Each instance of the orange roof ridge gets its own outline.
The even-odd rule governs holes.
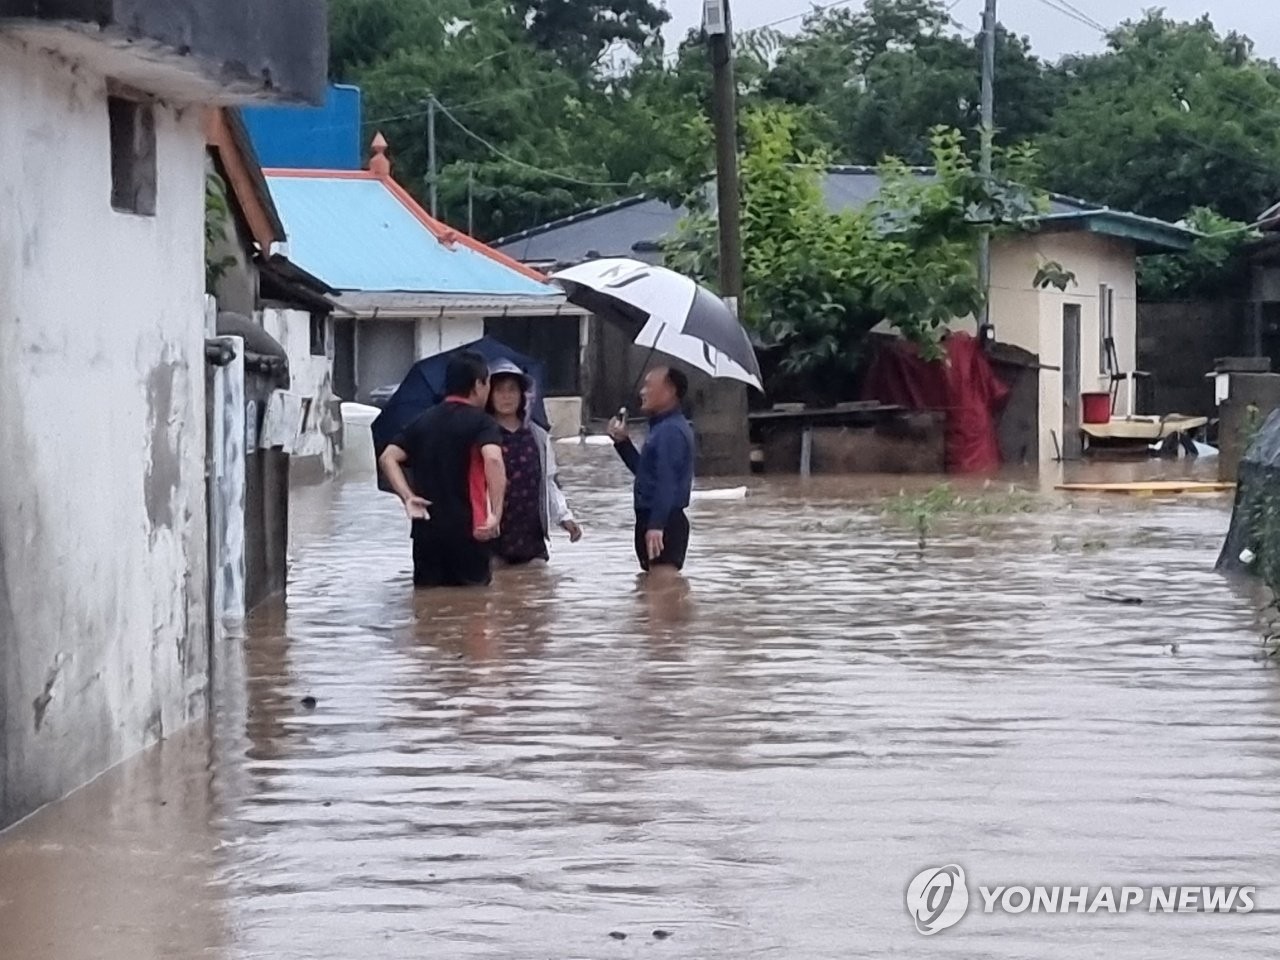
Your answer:
[[[337,170],[290,168],[264,168],[263,173],[267,177],[326,179],[379,180],[378,176],[368,170]]]

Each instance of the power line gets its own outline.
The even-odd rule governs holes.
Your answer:
[[[1106,28],[1090,17],[1073,8],[1063,5],[1058,5],[1064,0],[1038,0],[1041,4],[1073,20],[1106,35]]]
[[[756,32],[774,27],[828,11],[837,7],[846,6],[858,0],[836,0],[822,5],[816,5],[809,10],[801,13],[788,16],[744,30],[743,34]]]
[[[489,150],[495,155],[511,164],[525,168],[550,178],[576,185],[595,188],[621,188],[630,186],[630,184],[621,182],[599,182],[589,181],[541,168],[511,156],[466,126],[444,105],[436,100],[436,108],[463,133]]]
[[[1088,21],[1093,28],[1104,34],[1108,32],[1106,27],[1086,12],[1082,10],[1069,0],[1055,0],[1055,2]]]

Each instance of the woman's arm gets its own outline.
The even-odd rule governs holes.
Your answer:
[[[554,453],[554,447],[549,434],[543,433],[541,437],[545,450],[546,480],[551,511],[550,522],[556,526],[562,526],[566,523],[574,522],[575,518],[565,495],[559,483],[558,463]]]

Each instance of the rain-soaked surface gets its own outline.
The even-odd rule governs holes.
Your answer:
[[[901,480],[752,481],[749,500],[697,504],[687,586],[655,595],[638,583],[631,554],[626,474],[605,449],[566,449],[566,484],[588,531],[579,547],[558,539],[551,567],[501,575],[491,592],[411,594],[407,545],[396,504],[363,481],[303,490],[295,498],[293,578],[288,608],[259,616],[219,660],[214,729],[173,740],[0,837],[0,959],[9,960],[508,958],[829,958],[932,955],[952,957],[1275,957],[1280,943],[1280,673],[1261,659],[1256,601],[1211,570],[1229,518],[1229,499],[1061,498],[1029,513],[966,515],[943,523],[920,554],[914,531],[885,523],[876,500]],[[906,883],[923,867],[961,863],[973,884],[1258,884],[1258,913],[1244,915],[986,916],[974,907],[957,928],[924,941],[903,908]],[[1085,599],[1107,589],[1143,598],[1132,607]]]

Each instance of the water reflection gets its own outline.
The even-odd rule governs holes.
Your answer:
[[[752,481],[747,501],[697,503],[687,577],[659,586],[636,574],[624,469],[598,449],[563,451],[574,504],[589,523],[581,545],[557,539],[550,566],[501,571],[492,591],[412,592],[407,538],[395,504],[360,482],[301,491],[296,504],[290,603],[261,613],[220,656],[214,734],[205,752],[165,750],[193,764],[159,781],[191,785],[167,827],[148,796],[110,783],[0,839],[0,957],[418,958],[664,956],[803,960],[924,952],[943,956],[1024,958],[1070,942],[1069,956],[1272,956],[1278,947],[1270,917],[970,917],[943,937],[920,941],[902,907],[906,881],[925,865],[962,862],[976,883],[1260,883],[1262,907],[1280,907],[1278,674],[1261,661],[1253,594],[1211,573],[1230,505],[1226,499],[1056,498],[1050,478],[1035,485],[1051,503],[1027,513],[943,519],[921,552],[914,529],[884,524],[874,498],[930,483],[899,478]],[[68,819],[123,853],[109,863],[41,853],[58,868],[27,893],[32,851],[63,843]],[[1087,601],[1100,589],[1140,596],[1138,607]],[[86,900],[85,922],[37,907]],[[178,900],[197,917],[169,923]],[[151,940],[120,932],[120,915]]]

